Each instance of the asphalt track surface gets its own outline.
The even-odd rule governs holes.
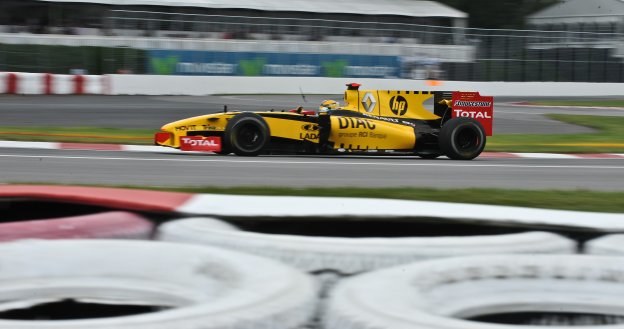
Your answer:
[[[299,187],[430,187],[449,188],[482,187],[532,189],[574,189],[624,191],[624,161],[616,159],[506,159],[478,158],[472,161],[454,161],[446,159],[426,160],[415,157],[291,156],[266,156],[251,158],[202,154],[136,153],[126,152],[18,149],[0,149],[0,182],[36,182],[90,184],[170,186],[276,186]],[[312,109],[325,98],[342,98],[337,96],[301,96],[242,95],[193,97],[177,96],[146,97],[140,96],[0,96],[0,126],[87,126],[158,129],[164,123],[185,117],[220,111],[225,104],[232,110],[290,109],[300,104]],[[498,98],[495,119],[495,133],[575,133],[592,131],[587,128],[544,119],[543,113],[563,113],[623,116],[623,110],[518,107],[501,104]]]

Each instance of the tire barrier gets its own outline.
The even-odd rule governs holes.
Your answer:
[[[523,312],[580,314],[580,321],[587,321],[582,314],[602,315],[620,324],[609,328],[624,328],[624,298],[624,263],[621,258],[609,256],[563,255],[493,255],[450,258],[410,264],[364,274],[343,280],[336,287],[327,305],[324,329],[385,329],[508,329],[510,325],[505,325],[470,321],[465,319],[494,314],[519,313]],[[603,328],[583,323],[583,328]],[[540,326],[526,325],[521,328],[544,328]]]
[[[551,228],[562,230],[586,230],[590,232],[624,232],[624,214],[587,212],[486,205],[368,198],[318,197],[258,196],[210,194],[195,194],[128,189],[68,186],[22,185],[0,185],[0,198],[26,198],[78,203],[118,209],[180,213],[195,215],[225,217],[288,217],[378,218],[398,218],[407,219],[427,218],[444,221],[528,227],[532,229]],[[240,207],[230,205],[246,205]]]
[[[16,222],[0,223],[0,242],[24,239],[107,239],[151,239],[154,226],[151,222],[138,215],[127,212],[114,211],[90,215],[52,219],[34,220]]]
[[[414,261],[435,258],[474,254],[509,253],[574,253],[577,245],[573,241],[555,234],[543,232],[533,232],[492,236],[445,237],[371,238],[345,238],[301,236],[258,233],[243,231],[223,221],[212,218],[188,218],[166,222],[157,228],[156,238],[160,240],[216,246],[255,254],[276,259],[309,272],[336,272],[347,275]]]
[[[325,197],[261,196],[227,195],[211,194],[197,194],[177,208],[178,212],[197,215],[232,217],[307,217],[384,218],[428,218],[442,221],[446,220],[455,222],[459,221],[473,223],[522,226],[535,229],[544,228],[583,230],[599,232],[624,232],[624,214],[587,212],[503,206],[421,201],[367,198]],[[230,205],[246,205],[243,207],[235,207]]]
[[[605,255],[615,255],[624,256],[624,234],[615,234],[611,235],[608,235],[591,240],[585,243],[584,251],[586,254]],[[620,261],[624,262],[624,258]]]
[[[0,244],[0,262],[3,266],[0,277],[0,318],[9,310],[31,308],[41,304],[67,300],[79,303],[134,306],[141,305],[154,307],[154,312],[124,316],[93,318],[81,318],[82,314],[71,308],[63,311],[75,317],[70,320],[47,320],[39,318],[35,321],[0,319],[0,328],[20,329],[59,328],[121,329],[220,328],[300,328],[310,319],[315,307],[315,285],[308,275],[272,260],[218,248],[204,247],[148,241],[59,240],[55,241],[27,240]]]
[[[77,95],[86,94],[105,94],[107,87],[107,76],[98,75],[64,74],[34,73],[11,72],[0,73],[0,86],[5,86],[0,89],[0,94],[4,93],[9,94],[43,94],[47,95],[56,94],[73,94]]]

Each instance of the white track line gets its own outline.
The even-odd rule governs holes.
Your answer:
[[[322,161],[263,160],[265,159],[250,160],[238,158],[226,159],[221,158],[217,159],[179,158],[141,158],[107,157],[74,156],[24,155],[0,154],[0,157],[7,158],[28,158],[51,159],[86,160],[95,160],[99,161],[104,160],[137,161],[182,162],[208,162],[238,164],[254,163],[259,164],[300,164],[341,166],[399,166],[426,167],[430,166],[441,167],[459,167],[463,168],[470,167],[489,167],[512,168],[532,168],[575,169],[579,168],[584,169],[620,169],[624,170],[624,166],[614,166],[598,165],[594,166],[586,165],[541,165],[519,164],[490,164],[469,162],[453,163],[449,163],[446,161],[424,162],[404,162],[400,163],[390,162],[362,162]]]

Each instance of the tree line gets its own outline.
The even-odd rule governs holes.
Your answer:
[[[525,17],[546,7],[560,2],[560,0],[436,0],[436,1],[450,6],[465,12],[469,15],[469,27],[480,28],[503,29],[520,29],[525,27]]]

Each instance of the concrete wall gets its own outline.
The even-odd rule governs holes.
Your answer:
[[[27,94],[70,94],[75,93],[125,95],[202,95],[225,94],[341,94],[345,88],[345,84],[353,82],[361,83],[365,89],[414,90],[446,90],[479,91],[482,95],[501,96],[620,96],[624,95],[624,83],[582,83],[560,82],[476,82],[391,79],[324,78],[312,77],[248,77],[226,76],[175,76],[153,75],[127,75],[121,74],[101,76],[88,76],[54,75],[38,73],[0,73],[0,93]]]
[[[345,88],[345,83],[356,82],[363,84],[363,88],[372,89],[425,90],[453,90],[478,91],[485,95],[500,96],[613,96],[624,95],[624,83],[570,83],[548,82],[475,82],[384,79],[327,78],[305,77],[244,77],[222,76],[167,76],[145,75],[110,75],[110,94],[179,95],[240,94],[300,94],[341,94]]]

